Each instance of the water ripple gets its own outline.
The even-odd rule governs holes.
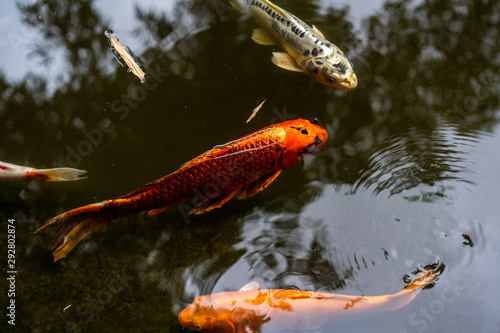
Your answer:
[[[468,176],[472,171],[472,162],[468,157],[477,147],[481,134],[461,132],[454,126],[442,124],[434,131],[428,134],[428,129],[415,127],[411,128],[403,135],[394,137],[372,154],[369,160],[367,169],[363,170],[358,180],[353,187],[354,192],[362,189],[377,195],[384,193],[388,196],[400,194],[410,201],[435,202],[439,200],[453,200],[453,191],[457,186],[466,187],[472,183]]]

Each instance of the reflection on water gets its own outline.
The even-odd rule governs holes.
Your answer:
[[[363,171],[353,189],[363,187],[368,191],[378,194],[386,192],[390,195],[400,194],[410,200],[432,202],[442,199],[453,201],[453,192],[460,183],[470,183],[468,176],[471,170],[470,152],[475,150],[480,139],[479,133],[466,133],[458,131],[454,125],[442,124],[429,133],[427,128],[409,128],[407,132],[386,142],[384,146],[375,151],[368,161],[369,168]],[[464,191],[468,187],[462,187]]]
[[[40,36],[23,45],[43,67],[57,56],[65,59],[60,72],[47,71],[44,75],[28,75],[14,83],[5,78],[10,69],[4,65],[0,77],[0,160],[43,168],[63,165],[88,171],[89,179],[74,184],[1,184],[1,220],[17,219],[17,237],[19,330],[72,332],[122,330],[183,332],[176,315],[198,295],[238,289],[253,279],[264,288],[289,288],[361,295],[386,294],[405,286],[404,276],[427,264],[439,261],[447,267],[434,288],[422,292],[410,306],[388,315],[331,324],[315,331],[421,332],[498,331],[498,289],[492,278],[498,272],[498,203],[498,111],[500,103],[500,31],[498,21],[500,8],[497,1],[391,1],[365,19],[362,30],[355,31],[349,17],[357,8],[328,8],[319,14],[320,2],[309,0],[275,1],[281,6],[318,28],[353,60],[360,85],[348,94],[318,85],[307,77],[276,69],[270,60],[271,48],[255,45],[250,38],[256,22],[239,14],[223,0],[180,0],[172,11],[136,8],[136,22],[128,22],[143,44],[138,57],[144,62],[147,79],[142,85],[115,62],[103,31],[124,29],[121,21],[111,26],[106,14],[98,11],[93,1],[42,0],[18,7],[22,20]],[[291,168],[266,190],[250,200],[232,203],[217,212],[185,219],[175,210],[151,219],[141,215],[113,225],[86,241],[66,260],[53,265],[47,248],[50,236],[31,234],[46,220],[71,208],[121,195],[177,169],[180,164],[221,143],[267,125],[297,117],[318,117],[329,133],[329,143],[302,165]],[[252,109],[266,98],[266,103],[249,125],[244,124]]]

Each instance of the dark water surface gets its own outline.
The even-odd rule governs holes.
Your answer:
[[[39,168],[63,165],[88,170],[88,179],[69,183],[1,184],[0,209],[3,270],[7,272],[7,219],[16,219],[16,327],[9,325],[4,314],[1,325],[17,332],[183,332],[176,315],[199,295],[237,289],[254,280],[263,288],[289,288],[359,295],[395,294],[405,286],[404,276],[428,264],[440,264],[444,272],[432,288],[425,289],[406,307],[398,311],[329,322],[313,332],[500,332],[500,289],[496,280],[500,273],[500,170],[500,3],[496,1],[391,1],[360,17],[368,9],[359,1],[348,7],[337,1],[275,1],[310,24],[314,24],[352,59],[360,83],[354,91],[344,93],[318,84],[306,76],[278,69],[270,62],[272,47],[256,45],[250,39],[254,21],[237,13],[223,1],[184,0],[143,4],[88,1],[40,1],[8,6],[7,16],[1,18],[4,35],[0,41],[0,160]],[[173,171],[183,163],[218,144],[225,143],[270,124],[298,117],[317,117],[330,134],[324,148],[299,165],[284,171],[268,189],[249,200],[232,202],[205,215],[185,218],[178,208],[152,218],[142,214],[122,219],[81,243],[66,259],[53,264],[48,247],[52,233],[33,234],[47,219],[75,207],[120,196]],[[148,79],[142,84],[115,61],[104,33],[109,28],[126,44],[130,46],[143,63]],[[255,119],[244,124],[251,112],[264,99],[268,99]],[[6,309],[6,289],[2,287],[1,308]],[[122,18],[119,12],[133,13]]]

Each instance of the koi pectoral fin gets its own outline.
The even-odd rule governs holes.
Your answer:
[[[253,182],[244,187],[240,189],[239,193],[237,197],[239,199],[246,199],[251,197],[263,190],[268,186],[278,177],[282,170],[277,170],[279,171],[272,172],[262,176]]]
[[[157,208],[159,209],[150,210],[147,215],[150,217],[153,216],[160,214],[164,212],[170,208],[170,206],[166,206],[168,207]]]
[[[242,287],[239,291],[251,291],[260,290],[260,287],[258,283],[254,281],[251,281]]]
[[[230,194],[225,194],[217,196],[213,198],[206,198],[197,204],[195,208],[188,213],[190,214],[203,214],[213,209],[218,208],[225,204],[228,201],[234,197],[237,192],[236,189],[235,191],[228,193]]]
[[[262,45],[274,45],[278,44],[276,42],[270,34],[266,30],[260,28],[254,29],[251,39],[256,43]]]
[[[275,65],[279,67],[287,70],[299,72],[303,72],[302,68],[298,65],[294,58],[293,58],[288,54],[284,52],[273,52],[272,61]]]

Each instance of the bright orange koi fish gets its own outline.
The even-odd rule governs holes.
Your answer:
[[[269,332],[287,329],[309,329],[318,328],[324,323],[340,318],[345,318],[362,314],[396,310],[405,306],[414,299],[420,289],[435,279],[437,275],[437,271],[423,271],[413,282],[400,292],[392,295],[374,296],[354,296],[287,289],[276,289],[260,290],[257,284],[250,283],[237,292],[223,292],[199,297],[179,314],[178,319],[182,326],[194,330],[207,333],[244,333]]]
[[[281,171],[302,161],[305,155],[313,152],[327,140],[327,133],[324,129],[308,120],[297,119],[269,126],[225,145],[217,146],[182,166],[179,170],[116,199],[107,200],[68,211],[50,220],[37,231],[54,226],[60,226],[49,247],[54,250],[53,254],[55,261],[66,256],[79,241],[106,224],[119,218],[149,210],[149,216],[163,212],[172,206],[191,199],[197,203],[190,213],[201,214],[220,207],[233,197],[240,199],[249,198],[265,188],[277,178]]]

